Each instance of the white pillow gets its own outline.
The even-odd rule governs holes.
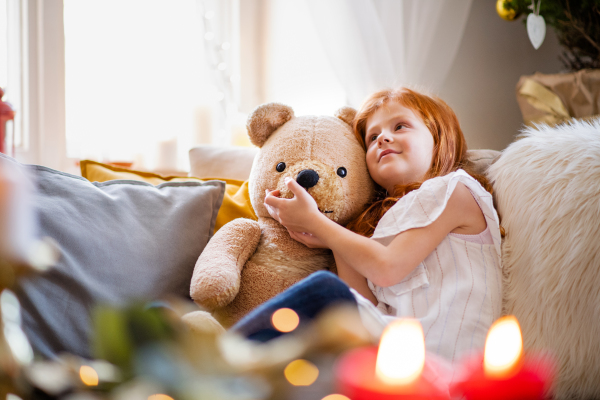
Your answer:
[[[189,150],[190,170],[190,176],[201,178],[216,178],[233,179],[243,181],[248,180],[253,161],[259,149],[254,147],[219,146],[213,145],[200,145]]]

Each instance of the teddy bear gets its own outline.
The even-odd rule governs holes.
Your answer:
[[[364,149],[354,134],[351,126],[356,110],[344,106],[332,116],[295,116],[291,107],[277,103],[268,103],[258,107],[248,116],[247,127],[250,141],[260,149],[253,163],[249,179],[249,192],[251,203],[258,220],[239,218],[227,223],[211,239],[196,263],[191,282],[190,294],[195,303],[207,311],[197,311],[184,316],[184,321],[192,328],[204,329],[209,324],[221,331],[232,325],[251,310],[317,270],[336,268],[332,253],[329,249],[312,249],[291,238],[286,228],[270,216],[264,204],[265,191],[279,189],[282,197],[291,198],[292,194],[283,182],[287,176],[295,179],[315,199],[321,212],[335,222],[344,225],[360,214],[372,198],[375,188],[367,169]]]

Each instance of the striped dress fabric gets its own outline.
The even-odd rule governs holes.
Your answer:
[[[423,183],[421,187],[400,199],[380,220],[372,238],[387,246],[400,233],[410,229],[427,226],[440,216],[458,182],[462,183],[470,190],[482,211],[493,240],[493,244],[480,244],[449,234],[424,261],[420,264],[401,282],[391,287],[379,287],[368,281],[369,286],[379,303],[376,307],[369,301],[353,290],[359,304],[359,310],[364,324],[374,335],[379,336],[387,324],[400,317],[418,318],[423,326],[427,351],[439,355],[453,364],[463,355],[471,351],[483,349],[489,327],[501,314],[501,240],[498,215],[494,208],[492,197],[478,182],[462,169],[444,176],[433,178]]]

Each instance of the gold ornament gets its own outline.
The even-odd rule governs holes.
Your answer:
[[[497,0],[496,7],[497,12],[500,17],[505,20],[510,21],[514,20],[519,16],[515,10],[513,9],[506,9],[504,6],[506,2],[507,4],[507,0]]]

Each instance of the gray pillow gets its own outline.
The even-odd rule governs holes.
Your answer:
[[[138,181],[118,180],[100,183],[39,166],[25,166],[38,182],[34,203],[38,218],[40,236],[50,236],[60,244],[62,255],[58,265],[44,274],[21,280],[16,289],[23,311],[23,328],[35,351],[45,357],[52,357],[64,350],[85,357],[90,357],[91,310],[99,302],[121,305],[131,301],[145,301],[171,295],[189,297],[189,287],[195,263],[213,233],[216,217],[224,195],[225,183],[220,181],[163,183],[157,186]],[[2,162],[17,162],[2,155]]]

